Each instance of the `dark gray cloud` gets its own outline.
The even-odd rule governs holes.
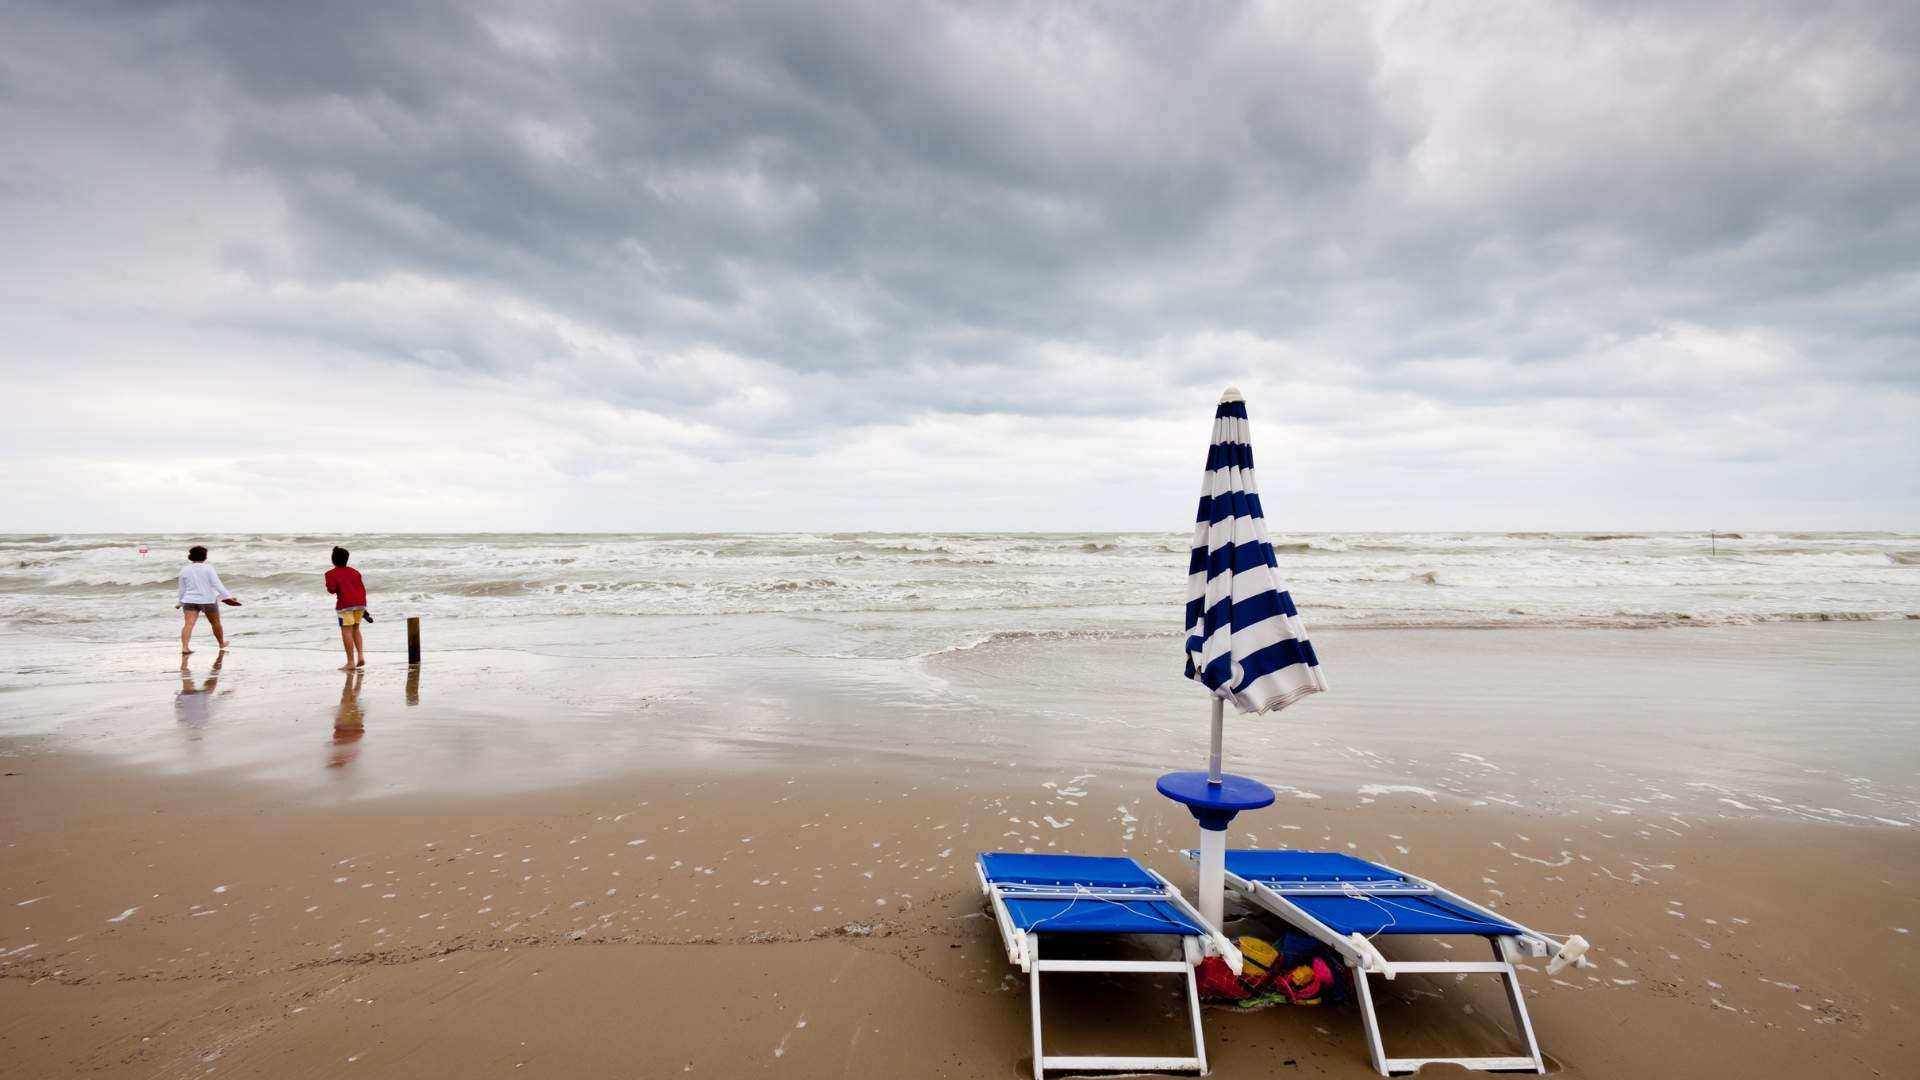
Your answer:
[[[734,426],[733,454],[810,454],[900,417],[1170,418],[1230,379],[1283,391],[1292,417],[1335,436],[1369,423],[1448,433],[1424,463],[1524,459],[1529,440],[1666,429],[1713,412],[1732,455],[1785,458],[1816,422],[1856,412],[1877,454],[1917,453],[1907,421],[1920,417],[1920,11],[1910,4],[1106,5],[471,3],[181,2],[20,7],[0,54],[0,118],[48,156],[11,172],[0,192],[16,223],[52,216],[70,234],[106,198],[122,202],[149,172],[161,197],[124,246],[148,266],[177,253],[195,281],[135,288],[111,278],[57,293],[100,323],[218,336],[233,352],[289,345],[525,395],[596,401],[676,423]],[[96,235],[83,252],[37,247],[81,277],[115,245]],[[24,332],[66,341],[87,333],[20,321]]]
[[[808,369],[1003,356],[1033,339],[1122,340],[1204,326],[1234,311],[1282,316],[1296,304],[1276,282],[1212,282],[1217,255],[1268,262],[1259,248],[1279,238],[1248,214],[1335,212],[1365,180],[1382,146],[1410,143],[1369,94],[1373,58],[1364,28],[1350,17],[1317,18],[1296,37],[1249,37],[1239,18],[1206,27],[1105,27],[1069,11],[1000,15],[893,5],[654,8],[611,7],[568,9],[538,27],[461,6],[438,11],[373,6],[321,31],[249,5],[246,18],[208,17],[210,42],[242,91],[227,154],[231,166],[266,174],[294,209],[302,245],[292,274],[350,279],[414,271],[508,290],[668,349],[703,340]],[[1145,278],[1177,303],[1144,311],[1131,295]]]

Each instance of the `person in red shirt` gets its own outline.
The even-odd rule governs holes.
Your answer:
[[[348,565],[349,551],[336,545],[331,554],[333,568],[325,574],[326,591],[336,596],[336,614],[347,663],[340,669],[344,671],[364,666],[364,652],[360,623],[372,620],[366,609],[366,594],[364,584],[358,571]]]

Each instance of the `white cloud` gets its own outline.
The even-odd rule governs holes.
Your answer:
[[[576,1],[540,9],[423,2],[340,11],[186,2],[124,9],[24,7],[0,45],[0,363],[22,408],[0,434],[1,529],[532,529],[1179,528],[1190,511],[1214,393],[1231,381],[1250,395],[1269,500],[1305,528],[1920,527],[1920,114],[1920,20],[1899,4],[1805,8],[1259,5],[1168,13],[837,3],[807,12],[714,4],[699,13]]]

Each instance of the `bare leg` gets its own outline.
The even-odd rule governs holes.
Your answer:
[[[184,610],[184,620],[181,635],[181,652],[183,656],[190,653],[190,637],[200,614],[197,610],[189,608]]]
[[[353,649],[356,667],[364,666],[364,646],[362,636],[361,626],[357,624],[351,628]]]
[[[217,611],[210,611],[206,613],[206,617],[215,636],[218,647],[223,651],[226,647],[221,619]]]
[[[345,655],[345,664],[341,667],[341,671],[349,671],[354,667],[355,659],[355,628],[341,626],[340,633]]]

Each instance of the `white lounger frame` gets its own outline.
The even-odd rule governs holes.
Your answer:
[[[1086,888],[1025,885],[991,882],[976,860],[976,872],[992,910],[1010,962],[1029,975],[1034,1080],[1045,1080],[1047,1070],[1142,1072],[1207,1072],[1200,1008],[1194,969],[1205,953],[1221,955],[1237,973],[1241,968],[1241,955],[1236,946],[1215,929],[1200,935],[1182,935],[1183,959],[1167,961],[1084,960],[1048,960],[1040,956],[1040,939],[1046,932],[1021,932],[1015,925],[1005,904],[1007,898],[1079,899],[1129,901],[1161,901],[1175,906],[1201,928],[1209,926],[1199,913],[1165,877],[1148,869],[1161,888]],[[1045,1056],[1042,1045],[1041,974],[1046,973],[1109,973],[1183,976],[1195,1054],[1187,1057],[1120,1056]]]
[[[1228,888],[1249,902],[1268,911],[1335,951],[1352,971],[1373,1067],[1383,1076],[1416,1072],[1426,1064],[1449,1064],[1476,1071],[1517,1071],[1545,1073],[1545,1065],[1529,1018],[1514,963],[1523,957],[1565,957],[1565,962],[1585,967],[1584,941],[1573,948],[1427,880],[1380,863],[1373,864],[1407,879],[1403,882],[1274,884],[1245,879],[1229,871],[1224,877]],[[1368,979],[1377,973],[1390,981],[1400,974],[1491,974],[1501,977],[1517,1030],[1527,1052],[1522,1056],[1391,1058],[1386,1055]],[[1384,896],[1432,896],[1488,918],[1515,926],[1518,933],[1492,938],[1493,961],[1389,961],[1367,937],[1355,934],[1343,937],[1288,898],[1298,896],[1357,894]],[[1186,857],[1196,861],[1197,854],[1189,850]]]

